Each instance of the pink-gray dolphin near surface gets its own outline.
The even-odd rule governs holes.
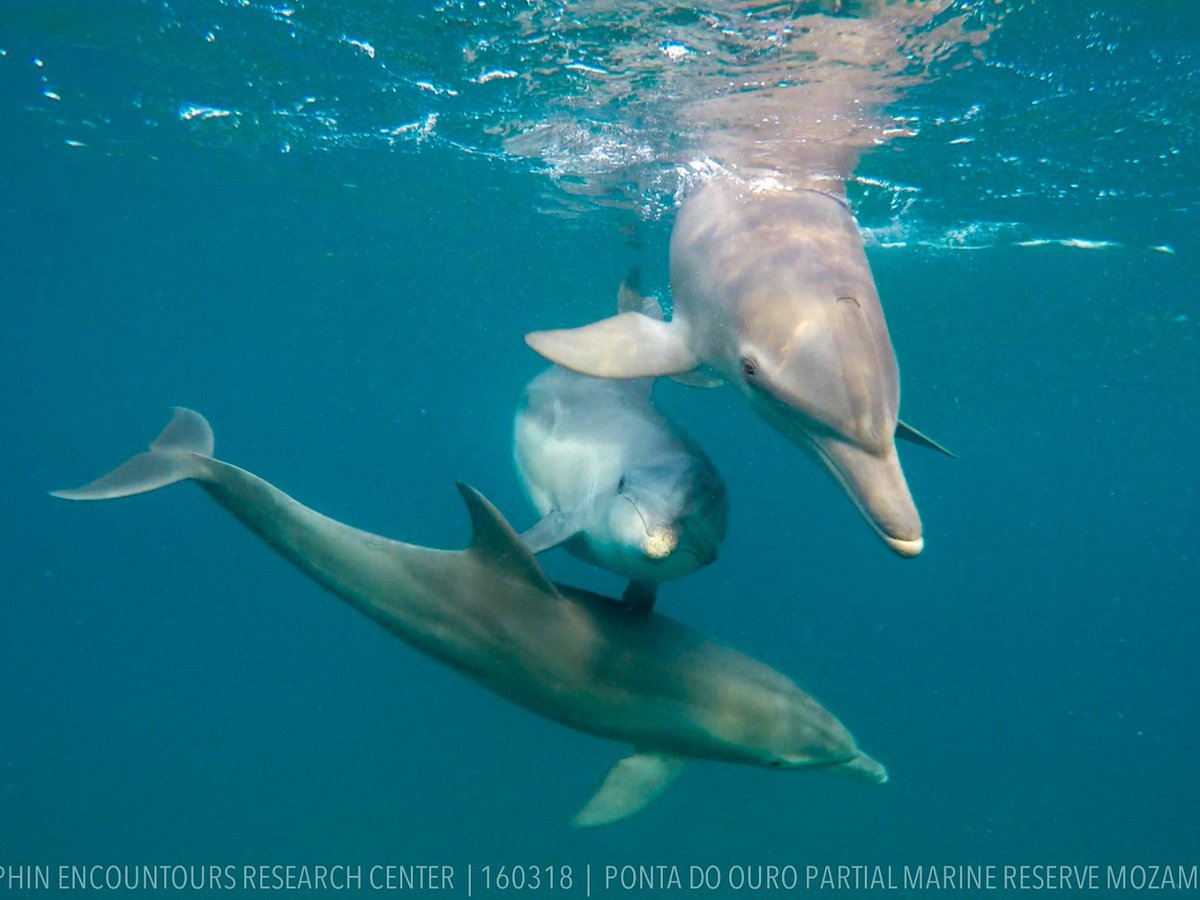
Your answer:
[[[671,236],[670,259],[673,318],[665,323],[631,310],[581,328],[530,333],[525,340],[536,352],[560,365],[590,375],[613,378],[673,375],[689,380],[727,381],[735,386],[763,418],[826,466],[887,545],[902,556],[916,556],[923,548],[922,525],[895,448],[897,435],[937,448],[935,443],[899,421],[899,378],[897,362],[856,221],[842,198],[815,188],[760,189],[719,176],[700,187],[680,208]]]

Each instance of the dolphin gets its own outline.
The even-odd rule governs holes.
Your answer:
[[[819,189],[753,189],[722,177],[709,180],[683,202],[670,238],[670,274],[674,316],[666,323],[631,310],[580,328],[529,333],[526,344],[550,361],[585,374],[613,379],[671,375],[693,383],[733,383],[762,417],[826,466],[889,548],[909,558],[923,550],[922,525],[899,462],[893,438],[901,437],[947,452],[930,439],[899,421],[899,370],[857,224],[844,199]]]
[[[577,827],[617,821],[641,809],[667,787],[689,759],[706,759],[788,769],[826,769],[880,784],[887,779],[885,768],[862,752],[838,720],[788,678],[766,665],[659,614],[635,612],[613,599],[551,582],[501,514],[477,490],[458,483],[473,528],[469,546],[461,551],[438,550],[399,542],[350,527],[307,508],[258,476],[213,457],[214,437],[208,422],[198,413],[180,407],[150,447],[101,478],[79,488],[54,492],[54,496],[72,500],[103,500],[139,494],[190,479],[304,573],[404,641],[524,708],[580,731],[632,745],[636,751],[616,764],[598,791],[572,820]]]
[[[728,525],[728,497],[721,474],[696,442],[657,411],[651,399],[654,379],[601,379],[553,366],[527,384],[514,421],[514,460],[526,494],[543,518],[521,538],[535,554],[561,544],[576,556],[631,579],[623,599],[641,610],[653,606],[659,582],[679,578],[714,561]],[[661,320],[658,302],[638,296],[625,284],[618,299],[621,309],[637,308]]]
[[[514,423],[514,459],[526,493],[543,518],[521,538],[534,553],[562,544],[574,555],[631,579],[623,600],[642,610],[653,606],[659,582],[680,578],[714,561],[728,526],[728,496],[719,471],[699,446],[658,412],[649,398],[654,379],[602,380],[553,366],[527,384]]]

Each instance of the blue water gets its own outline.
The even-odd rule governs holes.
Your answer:
[[[461,547],[468,532],[454,480],[478,486],[521,528],[533,522],[510,465],[510,419],[521,388],[543,365],[520,339],[527,330],[607,316],[628,266],[640,261],[652,288],[665,290],[669,187],[638,211],[579,198],[561,164],[507,154],[489,123],[535,113],[540,100],[505,96],[507,79],[450,97],[463,44],[496,33],[523,7],[370,3],[344,11],[252,4],[107,4],[105,14],[58,3],[13,3],[0,12],[0,469],[6,473],[0,565],[0,864],[199,863],[692,864],[1196,864],[1199,858],[1197,472],[1200,412],[1197,207],[1200,17],[1189,3],[1009,3],[971,64],[950,66],[898,102],[919,133],[866,154],[850,187],[903,371],[903,417],[959,452],[954,462],[908,446],[900,452],[926,527],[926,553],[910,562],[888,554],[829,478],[748,411],[733,393],[662,384],[657,395],[720,465],[732,497],[731,533],[717,564],[664,589],[658,608],[780,667],[830,708],[892,775],[882,788],[824,776],[697,763],[638,817],[610,828],[578,833],[565,824],[624,750],[522,712],[405,647],[300,576],[190,486],[112,504],[61,504],[45,492],[89,480],[146,443],[178,404],[200,409],[215,426],[218,453],[344,522],[423,545]],[[543,560],[554,577],[612,593],[621,583],[556,551]],[[280,115],[292,101],[325,114]]]

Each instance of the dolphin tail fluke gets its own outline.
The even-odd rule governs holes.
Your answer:
[[[682,758],[663,754],[647,753],[637,753],[617,763],[609,773],[600,789],[570,823],[577,827],[591,827],[615,822],[634,814],[655,799],[677,776],[686,763]]]
[[[526,335],[526,344],[547,359],[569,369],[591,376],[613,378],[638,378],[688,372],[700,364],[686,344],[684,328],[676,324],[653,319],[639,312],[629,311],[579,328],[534,332]]]
[[[146,451],[135,456],[99,479],[77,488],[51,492],[53,496],[70,500],[103,500],[131,496],[155,490],[196,476],[196,456],[211,457],[214,449],[214,439],[212,429],[205,418],[192,410],[179,407],[168,424]]]

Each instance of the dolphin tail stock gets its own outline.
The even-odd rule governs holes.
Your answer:
[[[638,752],[619,761],[609,772],[599,790],[570,822],[574,827],[592,827],[616,822],[628,817],[642,809],[664,791],[682,770],[686,761],[679,757],[666,754]]]
[[[112,471],[81,487],[51,492],[52,496],[64,499],[84,501],[113,499],[141,494],[196,477],[200,471],[197,465],[197,458],[211,458],[214,450],[214,436],[210,425],[202,415],[189,409],[177,407],[171,420],[145,451],[132,457]]]
[[[928,436],[902,421],[897,421],[895,437],[939,452],[951,458],[958,458],[956,454]]]

